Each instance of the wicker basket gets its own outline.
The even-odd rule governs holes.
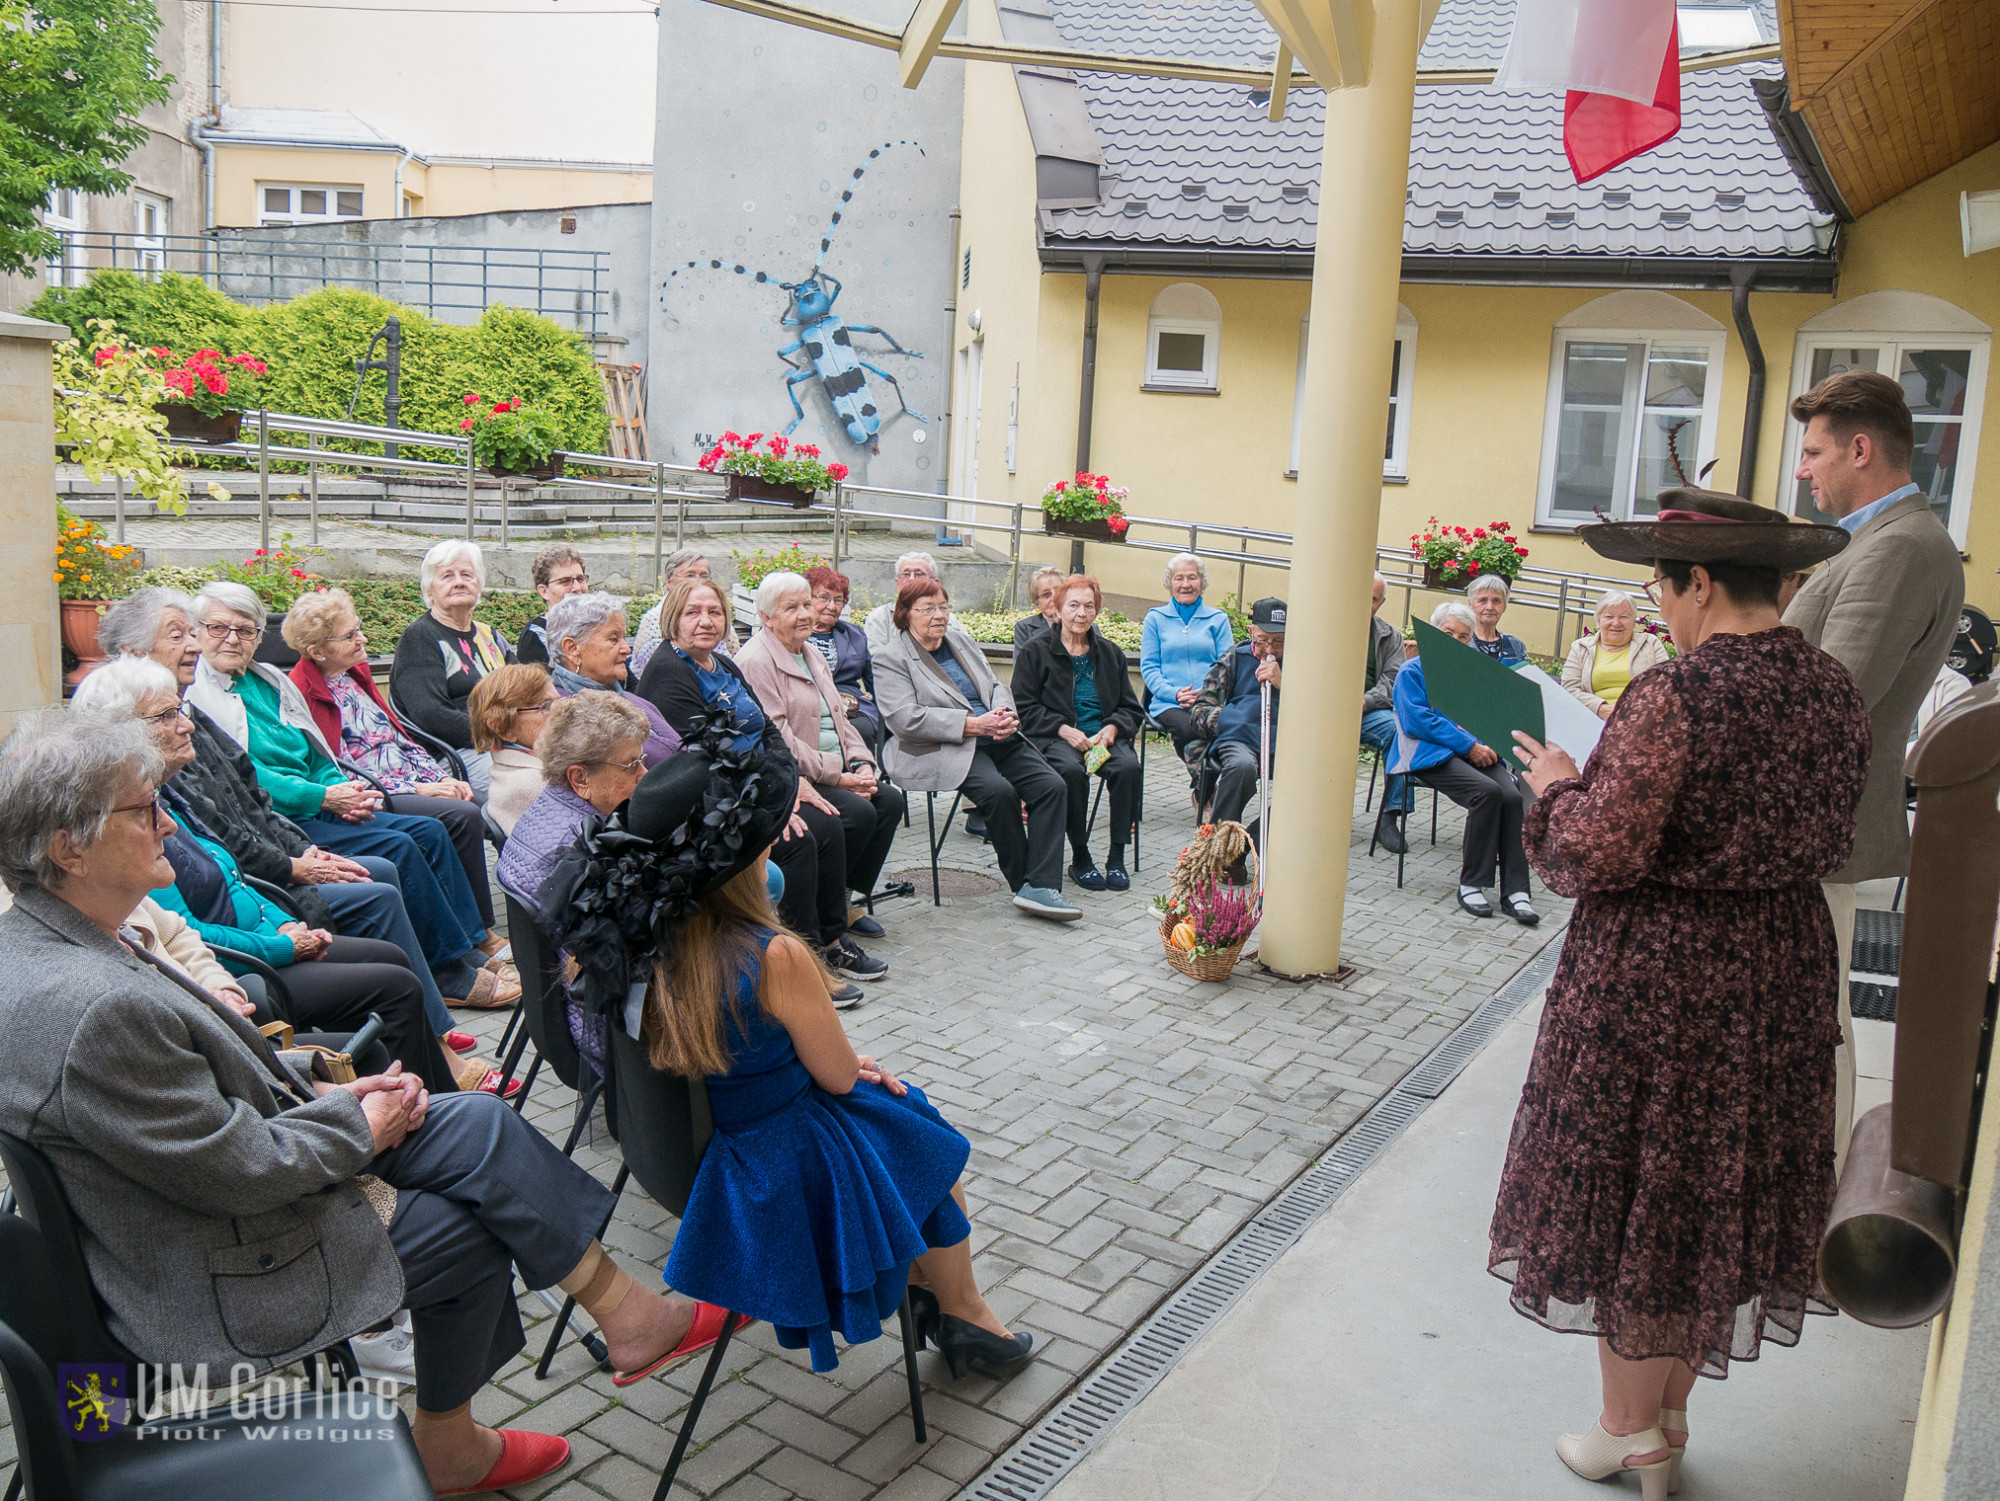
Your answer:
[[[1247,941],[1241,940],[1224,950],[1195,958],[1176,947],[1169,939],[1176,921],[1169,916],[1162,919],[1160,933],[1167,960],[1176,970],[1198,981],[1217,982],[1227,979],[1240,957]]]

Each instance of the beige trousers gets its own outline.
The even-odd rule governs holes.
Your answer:
[[[1838,949],[1838,1004],[1841,1038],[1836,1057],[1836,1119],[1835,1124],[1836,1174],[1843,1168],[1854,1118],[1856,1074],[1856,1039],[1849,992],[1849,975],[1856,922],[1857,888],[1854,884],[1822,883],[1833,923]]]

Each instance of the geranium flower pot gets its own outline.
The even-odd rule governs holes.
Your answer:
[[[233,409],[211,416],[186,403],[160,402],[154,410],[165,419],[169,435],[177,439],[213,444],[233,443],[239,440],[243,412]]]
[[[488,466],[488,473],[499,478],[518,477],[532,478],[539,481],[549,481],[561,476],[564,470],[564,461],[559,457],[552,457],[538,465],[519,468],[496,464]]]
[[[60,605],[60,631],[62,642],[78,660],[78,666],[65,676],[65,683],[75,685],[95,667],[103,664],[108,659],[99,643],[99,623],[106,601],[86,600],[61,600]]]
[[[1122,543],[1125,539],[1124,533],[1113,530],[1108,521],[1102,520],[1079,521],[1057,517],[1043,512],[1043,531],[1049,535],[1064,535],[1111,543]]]
[[[726,474],[729,499],[733,501],[758,501],[784,504],[796,509],[806,509],[814,503],[816,492],[793,485],[773,482],[756,475],[732,472]]]
[[[1470,583],[1475,574],[1471,570],[1461,567],[1438,568],[1426,563],[1423,574],[1424,587],[1433,590],[1455,591]]]

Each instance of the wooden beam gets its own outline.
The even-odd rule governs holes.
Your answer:
[[[921,82],[963,0],[920,0],[918,5],[902,35],[899,48],[899,78],[904,89],[915,89]]]
[[[1270,120],[1274,122],[1283,120],[1289,92],[1293,61],[1289,48],[1281,41],[1278,45],[1270,86],[1270,96],[1267,113]]]

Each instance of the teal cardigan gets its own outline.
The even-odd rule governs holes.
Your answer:
[[[152,900],[184,917],[208,946],[228,948],[246,953],[274,967],[291,966],[297,955],[291,938],[278,930],[283,923],[296,920],[285,910],[245,884],[234,859],[223,846],[205,838],[190,835],[221,869],[238,923],[230,925],[201,921],[188,907],[177,886],[169,886],[151,892]],[[245,967],[224,958],[224,965],[237,975],[245,972]]]

